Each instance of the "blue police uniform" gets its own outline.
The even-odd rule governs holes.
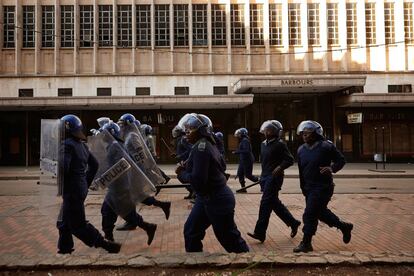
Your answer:
[[[275,177],[271,174],[275,168],[279,166],[284,170],[291,166],[294,162],[294,158],[289,151],[285,143],[281,140],[275,139],[263,141],[261,145],[261,163],[262,171],[260,181],[261,189],[263,193],[260,204],[259,215],[254,232],[255,236],[263,242],[265,239],[270,217],[272,211],[288,226],[296,229],[300,225],[299,221],[295,219],[283,203],[279,200],[278,195],[283,183],[284,176],[280,175]]]
[[[306,200],[306,207],[303,216],[304,227],[303,228],[304,237],[311,238],[316,232],[319,219],[331,227],[336,227],[340,229],[343,227],[343,222],[331,211],[326,207],[333,196],[334,186],[332,175],[324,175],[320,173],[320,167],[325,167],[330,166],[334,174],[345,166],[345,158],[332,143],[324,140],[318,140],[311,146],[304,144],[298,148],[298,163],[300,178],[300,186]]]
[[[104,241],[102,236],[96,228],[91,224],[87,222],[85,214],[84,202],[88,193],[88,188],[92,181],[98,169],[98,162],[89,151],[85,143],[75,138],[71,137],[64,140],[64,179],[62,213],[62,220],[57,222],[57,227],[59,231],[59,236],[58,245],[59,253],[69,253],[73,251],[74,244],[72,235],[76,236],[88,246],[101,247]]]
[[[221,138],[216,135],[215,134],[215,139],[217,148],[220,153],[223,157],[224,159],[225,153],[224,142],[222,138]]]
[[[234,220],[235,199],[232,192],[226,184],[226,178],[224,173],[226,168],[224,160],[214,145],[206,138],[200,138],[192,148],[187,164],[186,170],[179,173],[178,178],[184,182],[190,183],[196,194],[196,201],[186,222],[184,228],[185,247],[187,252],[201,252],[203,249],[202,241],[205,235],[206,230],[211,224],[218,240],[227,252],[248,252],[249,248],[238,230]]]
[[[239,155],[239,164],[238,168],[237,173],[238,178],[241,185],[243,188],[245,185],[245,177],[254,182],[258,182],[258,178],[252,174],[253,168],[254,157],[252,151],[251,145],[249,140],[247,136],[243,136],[240,141],[239,146],[235,153]]]

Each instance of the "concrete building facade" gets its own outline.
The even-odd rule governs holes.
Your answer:
[[[232,135],[235,129],[243,126],[249,129],[257,158],[260,139],[258,129],[264,119],[279,119],[285,127],[285,139],[293,152],[301,142],[295,134],[296,125],[303,119],[316,119],[324,125],[327,137],[343,150],[350,160],[371,160],[373,153],[385,150],[390,160],[412,160],[414,153],[414,25],[413,0],[386,0],[364,1],[340,0],[119,0],[0,0],[0,109],[2,129],[0,133],[0,165],[29,165],[38,163],[40,118],[56,118],[67,113],[79,114],[87,128],[96,128],[96,118],[104,115],[117,119],[125,112],[133,113],[140,121],[153,125],[157,139],[157,150],[163,162],[170,162],[168,148],[162,145],[171,141],[170,131],[185,112],[203,112],[212,117],[216,129],[224,132],[227,149],[232,149],[237,145]],[[230,162],[235,158],[228,155]]]

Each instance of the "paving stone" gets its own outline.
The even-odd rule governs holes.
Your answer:
[[[184,264],[185,260],[183,258],[170,255],[166,255],[168,256],[159,256],[153,259],[153,260],[156,264],[157,265],[161,267],[178,267],[183,264]]]
[[[339,255],[340,254],[344,256],[350,256],[348,257],[354,256],[354,252],[348,251],[339,251]]]
[[[357,252],[356,254],[355,252],[355,257],[362,263],[368,263],[372,262],[371,257],[370,259],[370,254],[368,253],[361,253]]]
[[[284,256],[273,256],[275,257],[271,257],[271,261],[272,259],[273,263],[278,264],[291,264],[295,263],[295,259],[290,257]]]
[[[295,262],[298,264],[326,264],[327,262],[327,261],[324,257],[318,256],[312,256],[302,255],[298,257]]]
[[[122,266],[128,263],[128,261],[127,257],[119,254],[110,254],[106,255],[103,255],[94,262],[93,265],[99,266],[100,265],[119,266]]]
[[[358,264],[360,263],[359,259],[355,257],[346,256],[342,254],[327,254],[324,256],[327,261],[332,264],[341,264],[345,263]]]
[[[155,264],[154,260],[151,258],[143,256],[138,256],[128,260],[127,265],[131,267],[145,267],[154,266]]]
[[[91,258],[88,256],[71,256],[67,261],[65,264],[65,266],[69,267],[84,266],[94,263],[96,260],[96,258]]]

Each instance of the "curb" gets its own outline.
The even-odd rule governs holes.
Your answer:
[[[365,174],[340,175],[336,175],[335,174],[334,179],[357,179],[355,178],[364,179],[371,179],[392,178],[402,178],[407,179],[414,178],[414,174],[400,174],[396,173],[394,174],[375,174],[371,175]],[[0,180],[38,180],[41,178],[38,176],[31,175],[33,176],[0,176]],[[299,178],[299,175],[285,175],[284,178],[287,179]],[[177,179],[176,175],[166,174],[172,179]]]
[[[156,267],[172,268],[211,267],[267,267],[273,266],[330,265],[361,265],[384,264],[393,265],[410,264],[414,264],[414,253],[405,252],[397,253],[370,253],[341,251],[337,253],[316,252],[301,254],[297,253],[287,254],[279,254],[274,252],[262,253],[185,253],[152,255],[134,254],[136,255],[108,254],[84,255],[48,255],[31,257],[31,258],[14,254],[0,256],[0,269],[4,270],[17,269],[48,268],[76,268],[121,267],[139,268]]]

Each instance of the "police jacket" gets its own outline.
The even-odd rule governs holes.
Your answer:
[[[177,138],[176,151],[176,159],[179,161],[183,161],[187,160],[190,154],[192,146],[187,140],[184,136],[181,136]]]
[[[95,157],[90,153],[86,144],[82,141],[74,137],[70,137],[65,139],[63,144],[64,148],[64,160],[63,164],[64,176],[63,197],[68,199],[84,201],[87,195],[89,187],[98,169],[98,163]]]
[[[227,180],[224,173],[226,169],[226,166],[223,158],[218,151],[216,146],[211,143],[207,138],[201,138],[193,145],[187,164],[186,170],[178,174],[178,179],[184,183],[191,183],[191,185],[197,194],[202,196],[211,195],[216,191],[226,185]]]
[[[261,143],[261,157],[260,155],[262,172],[261,175],[263,177],[267,176],[272,175],[273,170],[278,166],[279,166],[284,170],[294,164],[294,159],[288,149],[286,145],[282,140],[274,138],[270,140],[266,140]]]
[[[222,139],[215,136],[216,146],[221,155],[224,155],[225,154],[224,141]]]
[[[332,175],[322,175],[320,172],[320,167],[324,167],[331,166],[333,174],[342,169],[345,164],[345,159],[341,152],[338,150],[332,142],[323,140],[316,141],[311,147],[305,143],[298,148],[298,162],[301,190],[321,189],[333,186],[333,180]]]
[[[251,144],[248,138],[244,136],[241,140],[238,148],[235,152],[235,154],[239,154],[240,161],[243,162],[254,162],[254,157],[252,151]]]

